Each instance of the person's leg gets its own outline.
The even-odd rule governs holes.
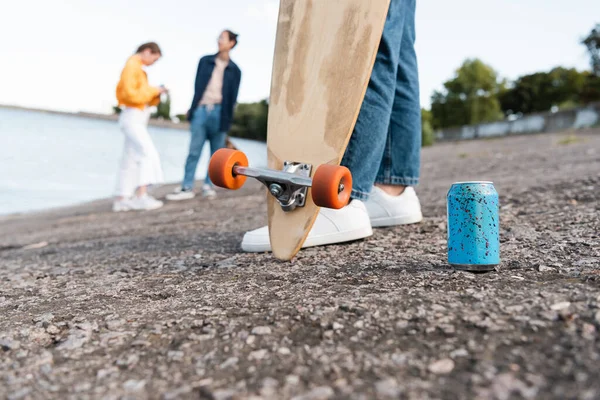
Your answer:
[[[133,207],[130,202],[130,199],[134,193],[139,174],[139,164],[132,144],[127,133],[128,127],[127,122],[126,110],[123,110],[119,120],[121,129],[124,134],[124,142],[123,151],[120,163],[119,172],[117,177],[116,192],[116,198],[113,204],[113,212],[130,211]]]
[[[143,157],[142,155],[140,166],[140,173],[138,187],[138,196],[145,195],[149,185],[156,185],[164,182],[164,178],[159,154],[148,131],[148,126],[149,112],[145,110],[140,119],[139,125],[137,128],[137,134],[136,138],[142,150]]]
[[[127,154],[129,169],[125,179],[122,184],[127,186],[123,191],[124,196],[126,191],[131,195],[134,189],[136,189],[136,197],[130,201],[131,208],[148,210],[162,207],[162,203],[146,195],[147,185],[161,183],[163,179],[162,174],[159,157],[157,152],[147,130],[147,118],[144,111],[133,109],[128,109],[123,112],[127,112],[122,124],[123,130],[127,138]]]
[[[372,226],[379,227],[416,223],[423,220],[420,203],[413,186],[418,183],[420,167],[421,135],[421,120],[417,60],[414,46],[415,38],[415,0],[402,0],[401,11],[405,16],[399,56],[399,61],[396,79],[395,92],[387,137],[381,161],[375,182],[375,187],[365,204],[368,211]]]
[[[116,196],[118,200],[122,200],[130,198],[134,193],[139,174],[139,166],[138,161],[136,158],[136,154],[133,149],[133,145],[128,137],[127,132],[128,127],[125,124],[124,118],[121,116],[121,129],[124,134],[124,145],[117,180]]]
[[[382,37],[371,76],[356,124],[341,164],[350,169],[353,177],[353,183],[352,198],[366,200],[371,192],[381,162],[387,138],[394,100],[398,69],[400,46],[403,38],[405,19],[406,21],[405,3],[412,0],[392,0],[389,9]]]
[[[397,195],[401,193],[403,188],[407,186],[414,186],[418,184],[420,168],[421,134],[421,118],[417,61],[414,45],[415,41],[415,0],[404,0],[401,7],[405,20],[400,50],[395,93],[387,138],[380,167],[375,181],[377,185],[390,194]]]
[[[337,243],[364,238],[372,235],[371,224],[366,206],[360,200],[368,198],[374,183],[385,145],[392,111],[399,58],[400,43],[402,39],[404,15],[400,9],[404,0],[392,0],[391,2],[371,77],[354,131],[341,164],[350,169],[353,179],[352,201],[341,210],[321,209],[315,223],[302,247]],[[270,251],[270,246],[268,228],[264,227],[246,233],[242,242],[242,249],[251,252]]]
[[[185,166],[184,177],[182,188],[189,190],[193,189],[195,180],[196,168],[206,140],[206,125],[207,115],[205,107],[200,107],[195,110],[190,129],[191,129],[191,136],[188,155]]]
[[[210,144],[210,157],[218,150],[225,147],[226,133],[220,130],[220,106],[216,106],[211,112],[208,119],[207,124],[207,137]],[[209,176],[208,170],[204,181],[204,185],[213,186]]]

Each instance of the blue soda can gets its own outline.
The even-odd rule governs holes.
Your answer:
[[[486,271],[493,270],[500,262],[499,239],[499,198],[492,182],[479,181],[471,182],[457,182],[452,185],[447,195],[448,239],[448,263],[456,268],[471,271]]]

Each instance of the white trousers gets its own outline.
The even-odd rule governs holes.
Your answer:
[[[150,114],[149,109],[141,110],[134,108],[124,108],[120,114],[119,123],[121,129],[125,136],[125,141],[118,179],[117,188],[117,196],[127,197],[131,197],[137,188],[141,186],[164,183],[164,180],[159,155],[148,132],[147,127]]]

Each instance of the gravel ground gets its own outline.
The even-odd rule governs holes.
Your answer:
[[[262,188],[255,183],[238,192],[220,191],[217,202],[200,199],[168,205],[159,211],[113,215],[106,200],[69,208],[0,219],[0,398],[17,399],[39,398],[266,399],[410,399],[515,398],[600,399],[600,383],[598,379],[600,314],[600,130],[583,133],[562,133],[442,144],[423,150],[423,182],[418,188],[426,218],[422,224],[377,230],[372,238],[348,244],[304,250],[291,262],[279,262],[269,254],[242,254],[238,246],[244,232],[267,222]],[[493,180],[501,198],[501,267],[483,275],[454,271],[445,262],[445,196],[451,182],[466,179]]]

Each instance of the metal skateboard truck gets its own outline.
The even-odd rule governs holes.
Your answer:
[[[311,188],[312,198],[316,206],[338,209],[348,204],[352,185],[352,178],[349,170],[345,167],[326,164],[322,164],[317,168],[313,177],[311,179],[312,165],[299,162],[285,161],[281,171],[275,170],[249,167],[247,158],[243,152],[230,149],[219,149],[212,157],[209,166],[209,177],[214,184],[220,187],[235,190],[240,189],[248,176],[256,179],[266,186],[270,193],[279,203],[283,211],[290,212],[299,207],[305,207],[309,188]]]

